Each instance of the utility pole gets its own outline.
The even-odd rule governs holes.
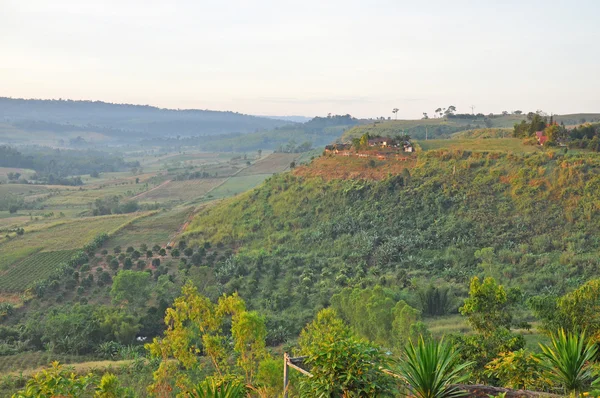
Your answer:
[[[426,142],[428,138],[428,128],[426,125]]]
[[[473,105],[471,105],[472,113],[474,116],[474,112],[475,106]]]

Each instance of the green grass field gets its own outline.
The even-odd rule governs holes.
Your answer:
[[[289,153],[274,153],[258,161],[251,166],[241,171],[237,176],[247,176],[263,174],[271,174],[283,172],[289,169],[291,163],[297,161],[301,154]]]
[[[64,364],[70,364],[86,362],[93,358],[88,356],[58,354],[50,352],[25,352],[17,355],[13,355],[3,356],[0,362],[0,374],[7,374],[11,372],[16,372],[29,370],[47,366],[53,361],[58,361]]]
[[[236,195],[254,188],[262,183],[262,182],[273,174],[255,174],[255,175],[231,177],[223,184],[211,191],[207,197],[214,199],[218,199]]]
[[[157,244],[161,245],[166,243],[173,234],[176,233],[192,209],[188,208],[181,209],[177,208],[169,211],[161,211],[154,215],[136,220],[123,228],[108,240],[104,247],[113,248],[117,246],[125,247],[130,246],[138,247],[143,243],[150,245]]]
[[[475,151],[502,151],[519,153],[540,151],[542,149],[537,146],[524,145],[520,139],[514,138],[491,138],[489,139],[451,139],[421,140],[416,141],[421,148],[425,151],[441,149],[449,149]]]

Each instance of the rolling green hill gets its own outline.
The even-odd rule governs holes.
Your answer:
[[[565,292],[600,274],[600,242],[598,238],[600,215],[600,156],[593,154],[563,154],[559,152],[513,153],[508,151],[476,152],[443,149],[422,152],[415,167],[381,181],[338,180],[325,181],[318,177],[300,177],[289,174],[272,177],[263,186],[213,207],[196,217],[187,230],[187,237],[198,243],[206,242],[234,254],[214,264],[215,278],[226,292],[238,291],[252,306],[268,314],[270,322],[295,333],[320,308],[328,305],[331,296],[345,286],[385,285],[400,297],[411,296],[411,291],[437,280],[462,292],[472,275],[492,276],[508,286],[519,286],[528,295]]]

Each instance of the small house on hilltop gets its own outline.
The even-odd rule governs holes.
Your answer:
[[[536,137],[539,144],[540,145],[544,145],[544,144],[548,139],[549,138],[545,135],[544,131],[539,131],[537,132],[536,133]]]
[[[392,139],[388,137],[376,137],[378,138],[373,138],[368,140],[368,145],[371,147],[377,147],[375,146],[382,147],[386,147],[392,144]]]

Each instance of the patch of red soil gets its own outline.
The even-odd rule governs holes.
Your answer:
[[[292,173],[297,176],[310,177],[319,176],[326,180],[339,179],[383,180],[390,175],[396,175],[401,174],[403,170],[413,168],[417,162],[417,156],[413,154],[403,156],[405,160],[350,157],[338,155],[325,155],[313,160],[309,165],[297,167]]]

